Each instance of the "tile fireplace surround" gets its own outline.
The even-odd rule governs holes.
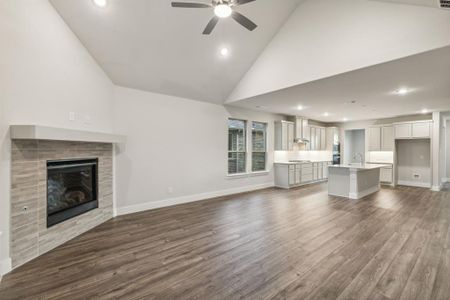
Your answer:
[[[113,147],[110,143],[81,142],[34,140],[24,140],[12,139],[11,182],[11,256],[13,269],[18,266],[54,248],[113,217],[113,169],[112,165]],[[98,158],[98,193],[99,207],[51,227],[47,229],[47,160],[74,159],[79,158]]]

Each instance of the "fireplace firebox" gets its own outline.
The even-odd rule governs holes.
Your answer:
[[[47,228],[96,208],[98,208],[98,159],[79,159],[75,160],[69,160],[47,161]]]

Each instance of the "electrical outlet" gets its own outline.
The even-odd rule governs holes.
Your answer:
[[[416,179],[420,179],[421,175],[420,177],[420,174],[413,174],[413,178]]]
[[[76,119],[76,113],[74,112],[69,112],[69,121],[75,121]]]
[[[168,187],[167,190],[168,195],[169,194],[173,194],[174,190],[173,191],[173,187]]]

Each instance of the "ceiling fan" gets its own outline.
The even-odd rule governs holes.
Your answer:
[[[209,35],[217,24],[220,18],[224,18],[231,17],[241,25],[248,29],[249,31],[253,31],[257,26],[256,24],[246,17],[232,9],[235,7],[255,1],[257,0],[212,0],[211,4],[202,3],[184,2],[172,2],[172,7],[181,8],[214,8],[215,15],[209,22],[203,32],[204,35]]]

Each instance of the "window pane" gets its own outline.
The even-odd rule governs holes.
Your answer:
[[[246,163],[245,152],[230,152],[228,155],[228,173],[231,174],[241,173],[245,173],[246,169]]]
[[[252,122],[252,172],[259,171],[264,171],[266,168],[266,131],[267,125],[264,123],[256,122]]]
[[[254,172],[261,171],[265,171],[266,167],[266,153],[264,152],[253,152],[252,155],[252,171]]]
[[[229,119],[228,123],[229,133],[229,143],[228,150],[231,151],[236,151],[245,152],[245,125],[246,121],[239,120]]]

